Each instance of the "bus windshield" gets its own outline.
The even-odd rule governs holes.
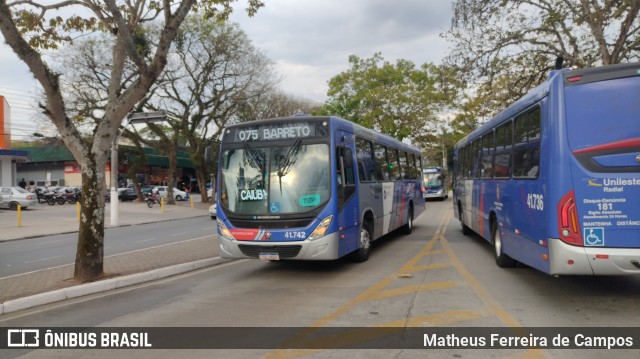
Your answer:
[[[425,185],[428,189],[441,187],[443,184],[443,178],[442,174],[438,173],[427,173],[429,174],[424,174],[423,179]]]
[[[284,214],[295,214],[313,211],[325,204],[330,199],[330,157],[328,144],[303,144],[298,140],[289,146],[267,147],[251,147],[245,143],[244,148],[224,150],[222,155],[221,172],[221,203],[233,214],[258,216],[278,216]]]

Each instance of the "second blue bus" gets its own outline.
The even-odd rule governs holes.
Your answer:
[[[454,151],[454,209],[465,234],[475,232],[493,244],[497,266],[510,267],[520,262],[551,275],[607,275],[640,274],[640,65],[635,63],[574,70],[554,70],[546,81],[456,144]]]

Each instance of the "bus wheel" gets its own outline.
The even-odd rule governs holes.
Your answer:
[[[359,247],[354,253],[354,261],[359,262],[363,262],[367,261],[370,255],[372,241],[368,222],[363,222],[361,226],[360,232],[360,236]]]
[[[495,260],[497,265],[502,268],[513,267],[518,263],[512,258],[504,253],[503,254],[502,248],[502,244],[503,245],[500,232],[498,228],[497,221],[494,220],[491,227],[494,250]]]
[[[409,208],[407,223],[403,226],[403,233],[407,235],[411,234],[412,233],[413,225],[413,208],[411,205]]]
[[[460,204],[459,204],[458,208],[458,212],[460,221],[462,227],[462,231],[463,235],[470,235],[472,234],[472,230],[467,226],[465,225],[464,220],[462,208]]]

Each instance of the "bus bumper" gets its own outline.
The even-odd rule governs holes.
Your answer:
[[[246,241],[231,240],[223,236],[220,236],[220,254],[222,258],[244,259],[249,258],[260,258],[260,254],[278,254],[279,260],[334,260],[339,258],[338,243],[338,233],[334,232],[325,236],[312,241],[306,240],[302,241],[280,242]]]
[[[569,245],[558,239],[549,239],[550,259],[550,275],[625,275],[640,274],[640,248],[618,248],[596,247],[580,247]]]
[[[444,199],[447,197],[448,197],[446,192],[443,189],[441,190],[429,192],[425,192],[423,196],[426,201],[426,199],[435,198]]]

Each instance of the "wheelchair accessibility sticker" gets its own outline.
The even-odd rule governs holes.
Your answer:
[[[272,213],[279,213],[280,211],[280,202],[271,202],[270,211]]]
[[[598,227],[593,228],[584,228],[584,246],[604,246],[604,228]]]

